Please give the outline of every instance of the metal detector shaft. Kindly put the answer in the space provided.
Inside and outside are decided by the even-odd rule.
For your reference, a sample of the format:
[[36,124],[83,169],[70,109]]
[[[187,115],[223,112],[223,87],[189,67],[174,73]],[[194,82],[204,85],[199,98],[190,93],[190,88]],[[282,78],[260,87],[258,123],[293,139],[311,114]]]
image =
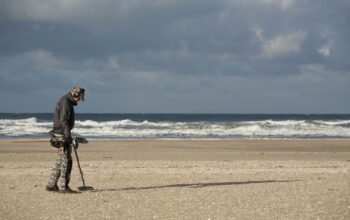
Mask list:
[[82,170],[80,164],[79,159],[76,148],[74,147],[73,147],[77,161],[78,166],[81,176],[81,178],[83,182],[83,186],[86,187],[85,184],[85,180],[84,179]]

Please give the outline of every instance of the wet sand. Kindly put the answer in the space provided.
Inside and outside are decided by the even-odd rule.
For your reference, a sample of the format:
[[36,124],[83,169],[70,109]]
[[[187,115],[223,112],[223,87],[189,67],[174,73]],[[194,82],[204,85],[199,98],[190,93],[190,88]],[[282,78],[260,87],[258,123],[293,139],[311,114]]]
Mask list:
[[[0,219],[350,219],[350,141],[297,141],[277,140],[196,141],[95,141],[79,147],[79,156],[87,185],[95,187],[94,191],[75,194],[59,194],[45,191],[45,187],[56,156],[55,150],[46,143],[15,143],[11,140],[0,141]],[[82,185],[74,157],[71,187],[75,189]]]

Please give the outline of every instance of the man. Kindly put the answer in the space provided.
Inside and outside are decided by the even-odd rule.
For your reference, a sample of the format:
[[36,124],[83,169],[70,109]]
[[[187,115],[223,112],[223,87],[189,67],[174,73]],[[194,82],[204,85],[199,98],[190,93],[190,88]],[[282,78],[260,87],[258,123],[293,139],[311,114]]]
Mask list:
[[[56,105],[54,115],[53,128],[52,135],[56,137],[60,137],[58,141],[54,142],[59,145],[57,146],[58,150],[57,158],[48,183],[46,187],[46,191],[54,191],[66,193],[77,193],[69,187],[70,178],[72,167],[72,144],[73,140],[71,135],[71,131],[74,127],[75,119],[74,106],[76,106],[79,101],[84,101],[85,89],[78,87],[76,87],[67,94],[60,98]],[[58,182],[59,178],[60,180],[59,185]]]

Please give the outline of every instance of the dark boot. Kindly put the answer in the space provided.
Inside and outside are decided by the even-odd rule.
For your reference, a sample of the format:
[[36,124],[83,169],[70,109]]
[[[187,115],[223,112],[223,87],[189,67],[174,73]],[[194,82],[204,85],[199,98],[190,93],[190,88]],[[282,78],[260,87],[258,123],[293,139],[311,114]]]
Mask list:
[[73,190],[68,186],[66,187],[65,188],[65,189],[58,191],[61,193],[79,193],[77,191]]
[[59,187],[56,185],[52,186],[46,186],[46,190],[49,191],[54,192],[58,192],[59,191]]

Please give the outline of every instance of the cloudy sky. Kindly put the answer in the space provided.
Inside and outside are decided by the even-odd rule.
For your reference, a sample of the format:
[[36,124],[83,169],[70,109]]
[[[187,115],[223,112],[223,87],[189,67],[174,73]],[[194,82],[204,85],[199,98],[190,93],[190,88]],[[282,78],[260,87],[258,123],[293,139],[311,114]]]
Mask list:
[[87,88],[86,101],[77,107],[77,112],[146,113],[350,113],[350,0],[137,0],[0,0],[0,112],[52,112],[57,100],[75,86]]

